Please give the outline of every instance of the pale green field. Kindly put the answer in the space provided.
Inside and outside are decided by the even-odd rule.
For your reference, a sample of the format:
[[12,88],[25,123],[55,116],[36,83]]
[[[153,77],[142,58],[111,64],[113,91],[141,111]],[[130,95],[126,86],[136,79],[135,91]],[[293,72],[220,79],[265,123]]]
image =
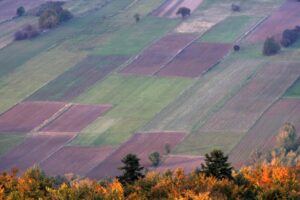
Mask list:
[[125,141],[163,108],[171,102],[189,85],[194,81],[187,79],[161,78],[156,77],[128,76],[114,75],[96,85],[87,92],[76,99],[76,102],[85,103],[103,103],[105,104],[110,103],[115,107],[103,117],[101,117],[94,123],[84,130],[83,130],[81,135],[72,144],[91,145],[109,144],[118,145]]

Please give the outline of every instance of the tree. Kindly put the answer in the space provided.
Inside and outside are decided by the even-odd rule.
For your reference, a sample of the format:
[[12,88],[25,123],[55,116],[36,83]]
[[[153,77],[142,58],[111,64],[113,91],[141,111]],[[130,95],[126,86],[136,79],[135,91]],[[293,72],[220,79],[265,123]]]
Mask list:
[[133,14],[135,15],[133,16],[137,24],[140,20],[140,14],[139,13],[135,13],[137,14]]
[[191,10],[189,8],[185,7],[180,7],[176,13],[176,15],[181,15],[183,19],[184,18],[188,16],[190,16],[191,12]]
[[297,138],[296,130],[295,126],[291,123],[285,123],[280,129],[277,136],[276,135],[277,146],[285,148],[288,153],[291,150],[296,150],[296,146]]
[[232,179],[232,169],[233,169],[228,161],[228,156],[224,156],[224,153],[220,150],[214,150],[209,154],[211,155],[207,154],[205,156],[205,164],[201,164],[201,172],[205,174],[207,177],[212,176],[218,179]]
[[39,27],[42,29],[49,29],[53,28],[59,24],[59,17],[55,11],[51,10],[48,10],[46,11],[40,16],[39,21]]
[[141,167],[139,162],[140,160],[136,155],[132,154],[128,154],[122,159],[122,163],[125,165],[119,168],[119,169],[123,171],[123,173],[122,175],[117,177],[117,178],[123,185],[132,183],[139,179],[144,177],[143,171],[144,167]]
[[266,39],[264,43],[263,50],[263,55],[269,56],[277,54],[280,50],[280,46],[275,40],[273,37],[270,37]]
[[170,144],[166,143],[164,146],[165,154],[169,154],[171,152],[171,148]]
[[22,6],[21,6],[17,9],[16,13],[18,17],[20,17],[24,15],[25,13],[25,8]]
[[27,25],[20,30],[16,32],[14,36],[15,36],[15,40],[20,40],[31,39],[37,37],[39,34],[39,30],[34,26],[29,24]]
[[161,160],[161,157],[159,153],[158,152],[154,152],[149,155],[149,159],[154,167],[156,167],[160,164]]
[[282,34],[282,38],[280,42],[283,47],[288,47],[295,43],[298,39],[299,37],[300,31],[298,26],[297,26],[293,29],[286,29]]
[[68,21],[73,18],[73,14],[69,11],[64,9],[58,14],[59,16],[59,22],[64,22]]
[[240,6],[235,4],[232,4],[231,6],[231,10],[235,12],[239,12],[240,10]]
[[235,50],[233,51],[239,51],[240,50],[240,46],[238,45],[234,45],[233,49]]

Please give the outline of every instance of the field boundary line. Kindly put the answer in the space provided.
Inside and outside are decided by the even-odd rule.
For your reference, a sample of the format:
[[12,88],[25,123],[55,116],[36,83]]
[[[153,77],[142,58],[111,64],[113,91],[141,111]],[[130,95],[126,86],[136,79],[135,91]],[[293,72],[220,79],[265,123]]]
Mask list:
[[39,125],[29,132],[33,132],[32,133],[40,131],[41,129],[45,127],[52,122],[62,115],[70,109],[73,105],[72,103],[69,103],[67,104],[62,108],[55,113],[49,118],[47,119]]
[[[282,99],[283,99],[284,95],[286,91],[286,90],[282,92],[283,93],[277,96],[279,97],[275,97],[273,102],[264,110],[253,124],[246,132],[244,135],[236,145],[234,145],[234,146],[229,153],[230,156],[231,153],[235,148],[247,135],[250,131],[251,130],[254,128],[267,111],[269,111],[272,107],[274,105]],[[294,79],[296,80],[291,83],[291,84],[286,87],[289,88],[294,84],[294,83],[298,78],[299,80],[300,74],[300,72],[297,78]]]
[[[174,59],[186,49],[190,46],[201,37],[201,35],[196,37],[194,37],[196,38],[192,40],[192,41],[188,43],[179,50],[178,51],[175,55],[170,58],[166,63],[161,65],[159,69],[155,72],[152,73],[151,76],[159,76],[158,73],[163,69],[169,65]],[[184,33],[183,35],[185,35]],[[188,35],[190,35],[189,33]]]
[[[62,149],[74,139],[79,133],[74,132],[74,136],[73,134],[73,137],[72,137],[64,143],[56,150],[51,153],[39,162],[37,163],[40,165],[47,160],[56,153]],[[73,132],[69,132],[69,133],[73,133]],[[65,132],[60,132],[63,133]]]

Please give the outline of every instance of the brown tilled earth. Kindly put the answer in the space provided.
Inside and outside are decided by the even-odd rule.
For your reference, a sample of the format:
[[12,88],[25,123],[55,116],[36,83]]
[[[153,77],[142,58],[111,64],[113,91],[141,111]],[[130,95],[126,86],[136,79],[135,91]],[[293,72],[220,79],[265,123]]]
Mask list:
[[128,66],[120,71],[124,74],[149,75],[153,75],[163,67],[173,58],[181,51],[197,38],[197,35],[193,34],[175,34],[169,35],[164,37],[152,45],[148,48]]
[[18,104],[6,112],[0,115],[0,132],[21,132],[25,133],[30,131],[41,124],[65,106],[67,104],[60,102],[24,102]]
[[263,41],[268,37],[274,36],[276,39],[280,39],[281,37],[282,32],[286,29],[291,29],[298,25],[300,25],[300,17],[299,13],[300,7],[300,3],[295,0],[287,0],[283,5],[264,22],[251,34],[249,36],[246,40],[248,42],[254,43]]
[[26,170],[27,168],[31,167],[35,164],[41,164],[39,163],[50,156],[61,148],[73,138],[76,136],[76,133],[58,133],[53,132],[49,133],[36,133],[27,137],[24,142],[13,149],[2,157],[0,163],[0,171],[8,171],[13,168],[18,168],[22,172]]
[[95,120],[101,115],[108,111],[111,107],[110,105],[79,105],[74,104],[76,105],[72,105],[70,109],[69,109],[60,116],[48,124],[43,128],[42,127],[41,131],[46,132],[79,132],[88,125]]
[[188,77],[193,78],[197,77],[206,72],[212,67],[220,61],[230,50],[232,48],[232,44],[210,43],[194,43],[186,48],[179,54],[167,65],[158,72],[157,75],[162,76],[167,76]]
[[93,168],[97,166],[101,162],[115,150],[114,148],[109,146],[105,147],[90,147],[70,146],[66,146],[61,149],[55,153],[47,159],[41,163],[41,168],[49,175],[53,176],[58,175],[62,175],[70,173],[83,176]]

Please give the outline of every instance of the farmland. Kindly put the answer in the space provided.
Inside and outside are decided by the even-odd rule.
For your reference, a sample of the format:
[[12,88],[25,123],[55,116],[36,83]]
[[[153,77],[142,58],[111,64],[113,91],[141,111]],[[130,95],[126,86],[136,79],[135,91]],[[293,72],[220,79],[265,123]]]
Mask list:
[[[143,77],[114,75],[94,86],[87,92],[78,97],[75,101],[80,103],[97,104],[105,104],[109,102],[113,107],[105,116],[101,117],[88,127],[81,132],[83,132],[72,144],[90,145],[92,144],[117,145],[125,141],[136,131],[140,128],[150,119],[163,108],[171,102],[178,94],[182,90],[189,85],[193,81],[181,79],[150,77]],[[97,91],[103,91],[100,93]]]
[[87,147],[71,146],[67,146],[62,148],[41,163],[41,168],[49,175],[62,175],[72,173],[83,176],[88,172],[95,167],[114,151],[114,148],[110,147]]
[[[222,0],[108,0],[72,0],[63,5],[75,15],[73,19],[53,29],[42,32],[37,38],[23,41],[13,41],[13,33],[26,24],[38,24],[38,17],[26,16],[0,23],[0,170],[6,170],[17,165],[22,171],[35,164],[39,164],[46,173],[52,175],[62,175],[72,173],[93,178],[101,178],[118,175],[122,157],[129,153],[137,154],[144,166],[152,170],[148,155],[156,151],[162,155],[162,164],[155,170],[164,171],[168,168],[182,167],[188,171],[200,166],[203,161],[203,155],[216,148],[220,149],[230,155],[230,159],[236,167],[247,162],[252,149],[259,148],[265,152],[274,145],[274,136],[281,125],[288,120],[294,123],[299,129],[299,119],[297,115],[299,104],[300,51],[297,43],[289,49],[283,48],[278,55],[268,57],[261,54],[264,39],[270,35],[279,36],[285,28],[292,28],[300,22],[299,16],[300,4],[290,0],[252,0],[248,1]],[[181,6],[190,7],[192,15],[183,19],[175,13]],[[8,0],[0,0],[0,5],[11,6],[7,11],[14,10],[19,0],[12,0],[14,4],[7,4]],[[241,9],[238,13],[231,10],[232,2],[241,5]],[[172,147],[167,156],[164,148],[167,143]],[[233,45],[239,45],[239,50],[233,51]],[[28,0],[28,7],[32,7],[34,3]]]
[[185,135],[184,133],[168,132],[160,132],[162,133],[156,132],[158,133],[144,133],[136,134],[119,148],[113,154],[109,156],[101,163],[93,169],[86,175],[89,177],[102,178],[114,176],[119,175],[120,171],[119,172],[118,167],[122,164],[121,159],[129,153],[133,153],[137,155],[141,160],[141,164],[146,167],[150,167],[151,165],[150,161],[148,160],[148,156],[155,151],[160,153],[162,156],[164,153],[164,145],[169,144],[171,149],[175,148],[176,145],[183,139]]

